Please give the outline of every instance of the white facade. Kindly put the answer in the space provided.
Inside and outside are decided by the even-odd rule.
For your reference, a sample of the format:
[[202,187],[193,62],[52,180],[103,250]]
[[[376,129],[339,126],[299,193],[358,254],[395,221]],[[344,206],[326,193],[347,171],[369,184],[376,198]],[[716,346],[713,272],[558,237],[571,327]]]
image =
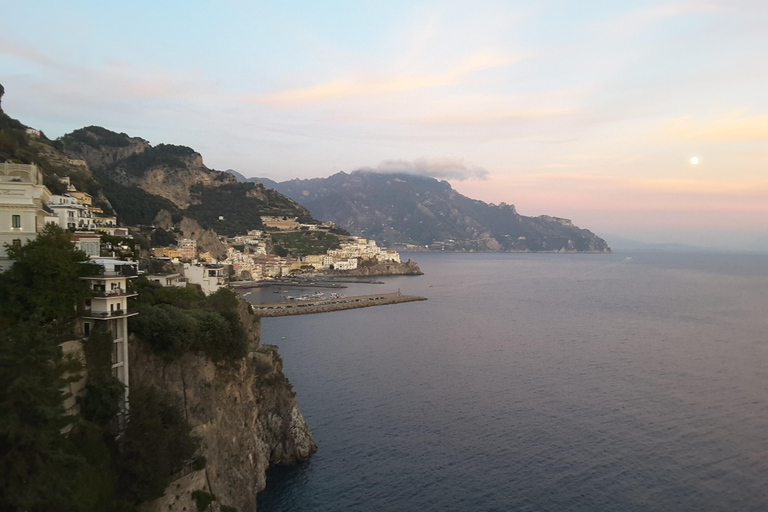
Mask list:
[[98,259],[101,255],[101,240],[99,234],[91,233],[79,233],[77,232],[71,237],[77,249],[81,250],[87,254],[90,259]]
[[87,281],[93,298],[86,300],[84,313],[81,318],[82,331],[84,336],[88,336],[98,322],[105,322],[112,335],[113,345],[111,365],[112,375],[125,385],[124,401],[121,405],[124,410],[128,408],[129,390],[128,329],[127,322],[128,317],[138,314],[128,309],[127,299],[136,295],[127,291],[127,279],[136,276],[136,266],[135,262],[107,259],[97,259],[92,261],[101,266],[101,274],[80,278]]
[[357,268],[358,259],[354,258],[350,258],[345,260],[336,260],[333,264],[335,270],[353,270]]
[[228,286],[228,277],[222,265],[214,264],[194,264],[184,263],[184,275],[188,283],[199,284],[206,295],[214,293],[219,289]]
[[22,245],[35,238],[45,225],[48,216],[47,209],[47,204],[51,195],[48,189],[44,186],[42,173],[34,164],[20,164],[0,163],[0,270],[10,266],[10,261],[7,257],[5,244],[14,245]]
[[58,216],[60,226],[65,229],[88,230],[94,230],[96,226],[90,210],[86,206],[81,204],[76,198],[68,194],[50,196],[49,206]]

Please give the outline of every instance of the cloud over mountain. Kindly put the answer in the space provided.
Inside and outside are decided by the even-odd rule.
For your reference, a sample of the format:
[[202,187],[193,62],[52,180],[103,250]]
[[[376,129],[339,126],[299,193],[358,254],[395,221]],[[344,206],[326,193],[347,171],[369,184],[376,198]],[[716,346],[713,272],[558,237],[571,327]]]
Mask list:
[[440,157],[438,158],[418,158],[412,161],[404,160],[386,160],[374,167],[365,167],[357,170],[382,173],[402,173],[450,180],[487,179],[488,171],[481,167],[469,164],[462,158],[450,157]]

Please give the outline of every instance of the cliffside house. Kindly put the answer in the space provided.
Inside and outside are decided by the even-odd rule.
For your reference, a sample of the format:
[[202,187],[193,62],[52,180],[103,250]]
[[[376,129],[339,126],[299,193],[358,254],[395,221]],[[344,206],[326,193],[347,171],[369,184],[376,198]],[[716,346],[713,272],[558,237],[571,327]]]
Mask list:
[[158,273],[156,274],[144,274],[148,281],[157,283],[163,286],[186,287],[187,281],[183,275],[179,273]]
[[99,259],[101,255],[101,235],[97,233],[76,231],[72,236],[71,240],[74,242],[77,249],[81,250],[87,254],[90,259]]
[[189,283],[200,285],[204,293],[207,295],[214,293],[219,289],[228,285],[228,275],[223,265],[219,264],[196,264],[184,263],[184,275]]
[[10,261],[6,254],[5,244],[20,246],[30,240],[34,239],[43,228],[47,220],[53,220],[53,215],[48,205],[51,193],[43,183],[43,176],[38,167],[33,164],[0,163],[0,271],[10,267]]
[[80,320],[82,336],[88,337],[98,322],[105,322],[113,337],[113,347],[111,365],[112,375],[125,385],[125,396],[120,408],[127,409],[129,396],[128,328],[128,318],[139,314],[128,309],[127,299],[137,295],[127,290],[127,280],[137,276],[137,266],[136,262],[107,259],[96,259],[92,261],[101,267],[100,273],[80,278],[87,281],[93,298],[85,300],[83,313]]

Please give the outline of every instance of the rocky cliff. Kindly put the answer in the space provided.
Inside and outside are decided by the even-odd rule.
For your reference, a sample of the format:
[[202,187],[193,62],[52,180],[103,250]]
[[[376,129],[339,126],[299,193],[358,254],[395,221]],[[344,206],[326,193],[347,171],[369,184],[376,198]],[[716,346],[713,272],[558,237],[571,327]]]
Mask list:
[[169,212],[172,219],[185,216],[198,222],[204,229],[227,235],[244,234],[247,230],[261,228],[261,215],[298,217],[302,222],[315,222],[308,210],[274,190],[267,190],[263,185],[254,183],[239,183],[232,174],[211,169],[204,164],[202,156],[189,147],[166,144],[150,145],[146,140],[93,126],[77,130],[62,137],[58,142],[68,158],[85,161],[103,187],[107,196],[123,222],[130,225],[153,223],[162,210]]
[[243,512],[256,511],[256,496],[266,485],[266,470],[270,464],[295,462],[307,458],[317,450],[309,429],[296,404],[291,386],[282,371],[282,362],[275,347],[259,347],[260,318],[250,314],[247,319],[251,335],[248,356],[242,360],[226,363],[214,363],[199,355],[189,354],[170,362],[155,355],[137,339],[131,345],[131,386],[151,385],[161,388],[178,397],[195,435],[201,439],[201,454],[208,460],[205,469],[179,475],[166,490],[165,496],[146,505],[146,512],[196,511],[191,495],[193,491],[202,490],[215,495],[214,510],[226,505]]

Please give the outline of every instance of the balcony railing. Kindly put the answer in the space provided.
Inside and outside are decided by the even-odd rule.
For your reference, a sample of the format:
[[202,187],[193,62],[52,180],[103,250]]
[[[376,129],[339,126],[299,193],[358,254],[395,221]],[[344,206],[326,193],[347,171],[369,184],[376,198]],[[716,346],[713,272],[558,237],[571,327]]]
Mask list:
[[136,309],[132,308],[128,308],[126,309],[110,311],[86,311],[84,316],[91,318],[111,318],[134,315],[138,313]]
[[99,298],[110,297],[129,296],[133,296],[137,294],[134,292],[130,292],[126,289],[118,288],[119,289],[107,290],[91,290],[92,296]]

